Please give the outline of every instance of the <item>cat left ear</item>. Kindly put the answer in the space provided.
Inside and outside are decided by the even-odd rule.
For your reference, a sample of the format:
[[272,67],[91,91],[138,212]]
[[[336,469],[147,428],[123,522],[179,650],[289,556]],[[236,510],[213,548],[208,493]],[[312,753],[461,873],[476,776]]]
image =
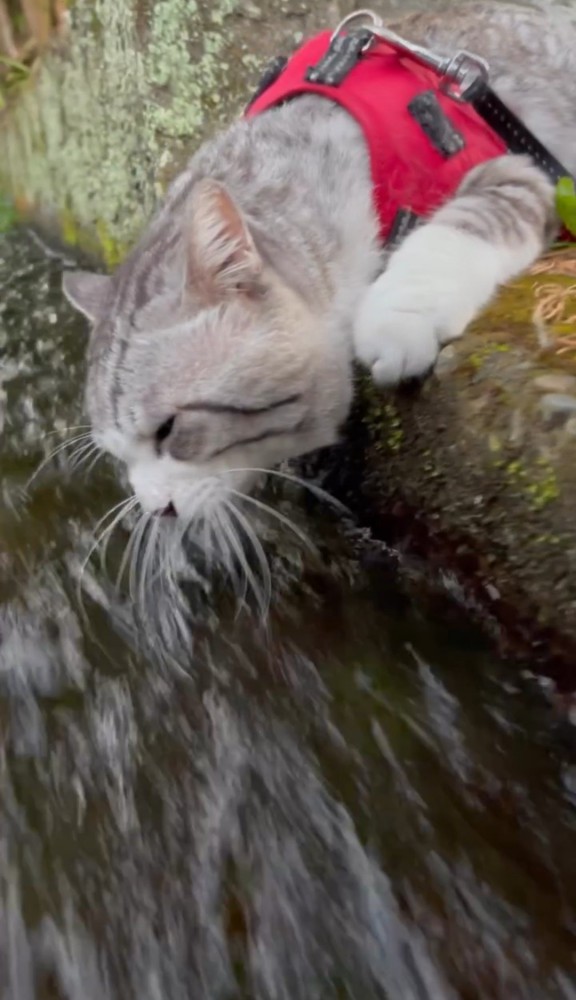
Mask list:
[[219,301],[223,296],[235,292],[249,293],[256,290],[262,270],[262,262],[243,216],[224,186],[212,179],[207,178],[198,182],[192,190],[190,230],[187,236],[186,285],[189,291],[208,304]]
[[69,302],[93,323],[105,308],[109,295],[112,280],[108,276],[85,271],[70,271],[64,273],[62,283],[63,291]]

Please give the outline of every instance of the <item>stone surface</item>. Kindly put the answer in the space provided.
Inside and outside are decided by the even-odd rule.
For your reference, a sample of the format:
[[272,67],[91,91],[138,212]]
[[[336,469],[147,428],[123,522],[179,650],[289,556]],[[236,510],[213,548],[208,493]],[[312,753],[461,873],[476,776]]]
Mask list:
[[550,372],[534,378],[534,386],[539,390],[546,393],[570,393],[576,391],[576,377],[571,375],[558,372]]

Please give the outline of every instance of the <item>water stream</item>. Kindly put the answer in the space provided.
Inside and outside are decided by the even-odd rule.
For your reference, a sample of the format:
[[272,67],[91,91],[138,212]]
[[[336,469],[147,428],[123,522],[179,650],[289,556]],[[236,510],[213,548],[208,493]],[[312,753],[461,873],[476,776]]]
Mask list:
[[87,560],[96,522],[123,493],[106,461],[74,471],[64,449],[29,483],[40,461],[67,435],[62,428],[80,425],[85,328],[60,299],[61,261],[47,256],[28,234],[15,232],[0,242],[0,726],[0,997],[4,1000],[373,1000],[525,1000],[576,998],[576,759],[572,736],[558,725],[541,692],[496,658],[472,630],[424,618],[374,563],[364,560],[335,515],[283,493],[274,499],[316,543],[312,554],[291,533],[271,528],[267,544],[273,555],[274,590],[267,624],[234,603],[224,586],[203,589],[190,580],[185,598],[191,617],[177,635],[165,626],[173,597],[160,590],[153,610],[137,613],[125,587],[115,588],[113,571],[129,535],[120,525],[109,548],[109,566]]

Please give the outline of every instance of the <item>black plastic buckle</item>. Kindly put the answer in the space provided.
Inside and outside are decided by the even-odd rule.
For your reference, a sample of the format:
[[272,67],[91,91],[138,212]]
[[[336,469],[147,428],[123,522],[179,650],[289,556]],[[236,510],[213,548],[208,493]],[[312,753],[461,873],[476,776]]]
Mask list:
[[280,55],[272,59],[265,67],[256,89],[246,106],[246,110],[277,80],[287,65],[288,57]]
[[394,217],[390,231],[386,240],[386,247],[390,249],[396,249],[405,238],[422,222],[422,218],[408,208],[399,208]]
[[308,68],[304,78],[309,82],[330,86],[339,86],[357,63],[362,55],[372,44],[374,40],[373,30],[366,28],[362,28],[346,34],[341,33],[334,36],[327,51],[317,64]]

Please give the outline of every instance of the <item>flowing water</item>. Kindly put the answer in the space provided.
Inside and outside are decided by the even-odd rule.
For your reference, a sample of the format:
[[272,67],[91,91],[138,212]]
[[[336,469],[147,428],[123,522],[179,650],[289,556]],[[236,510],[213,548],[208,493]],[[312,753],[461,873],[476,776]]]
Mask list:
[[62,262],[46,256],[27,233],[15,233],[0,242],[0,370],[2,385],[0,454],[0,996],[4,1000],[298,1000],[550,999],[576,997],[576,760],[572,737],[558,726],[540,691],[496,659],[472,631],[423,618],[374,561],[364,559],[342,523],[321,505],[278,494],[273,502],[316,542],[311,554],[290,531],[268,530],[275,585],[267,624],[232,601],[224,585],[211,589],[189,579],[172,629],[174,597],[159,587],[154,607],[137,615],[126,584],[113,584],[128,531],[120,525],[109,547],[107,568],[89,556],[96,522],[123,494],[106,462],[75,470],[63,450],[29,483],[39,461],[80,424],[85,328],[63,303],[59,290]]

